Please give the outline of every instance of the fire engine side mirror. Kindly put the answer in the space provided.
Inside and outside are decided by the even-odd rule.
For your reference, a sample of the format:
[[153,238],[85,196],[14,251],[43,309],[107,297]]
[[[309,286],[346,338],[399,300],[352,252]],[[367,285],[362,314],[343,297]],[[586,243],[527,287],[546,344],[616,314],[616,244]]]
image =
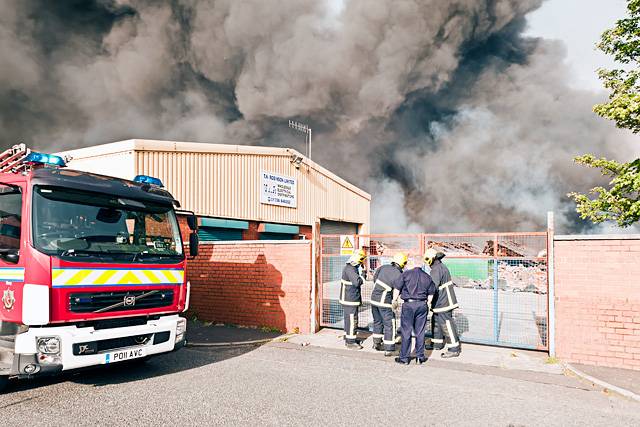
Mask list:
[[195,232],[191,232],[189,238],[189,246],[190,256],[195,258],[198,254],[199,238],[197,233]]
[[7,262],[15,264],[18,263],[19,259],[19,254],[17,249],[13,250],[9,250],[0,254],[3,259]]
[[191,215],[187,216],[187,222],[188,226],[192,231],[196,231],[198,227],[197,221],[197,217],[194,215]]

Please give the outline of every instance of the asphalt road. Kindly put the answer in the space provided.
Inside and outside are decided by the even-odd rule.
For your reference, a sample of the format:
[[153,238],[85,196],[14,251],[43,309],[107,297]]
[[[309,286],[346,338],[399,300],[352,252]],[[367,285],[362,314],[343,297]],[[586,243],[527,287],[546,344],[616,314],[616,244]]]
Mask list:
[[433,361],[425,366],[401,366],[377,355],[299,346],[283,343],[257,347],[217,348],[187,348],[175,353],[158,357],[138,366],[113,365],[107,368],[47,379],[16,382],[0,399],[0,412],[5,425],[223,425],[406,425],[410,423],[418,425],[640,425],[640,404],[607,394],[575,379],[562,376]]

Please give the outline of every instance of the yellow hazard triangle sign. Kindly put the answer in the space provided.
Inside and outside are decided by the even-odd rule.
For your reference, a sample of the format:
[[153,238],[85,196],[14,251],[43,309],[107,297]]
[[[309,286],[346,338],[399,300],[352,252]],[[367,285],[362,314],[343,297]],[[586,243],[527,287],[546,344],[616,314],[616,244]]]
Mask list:
[[354,237],[351,235],[341,235],[340,238],[340,255],[343,256],[349,256],[353,254],[354,246]]

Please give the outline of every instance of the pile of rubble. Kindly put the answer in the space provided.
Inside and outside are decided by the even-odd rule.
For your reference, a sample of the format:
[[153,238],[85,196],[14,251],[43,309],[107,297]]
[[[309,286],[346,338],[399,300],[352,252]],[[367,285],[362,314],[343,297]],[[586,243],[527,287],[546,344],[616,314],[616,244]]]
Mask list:
[[[541,262],[536,262],[522,263],[515,265],[500,262],[498,268],[498,289],[510,292],[526,292],[540,294],[547,294],[547,269],[545,264]],[[492,265],[488,265],[487,278],[480,280],[476,280],[462,276],[456,276],[452,278],[457,287],[480,289],[494,289],[494,278]]]

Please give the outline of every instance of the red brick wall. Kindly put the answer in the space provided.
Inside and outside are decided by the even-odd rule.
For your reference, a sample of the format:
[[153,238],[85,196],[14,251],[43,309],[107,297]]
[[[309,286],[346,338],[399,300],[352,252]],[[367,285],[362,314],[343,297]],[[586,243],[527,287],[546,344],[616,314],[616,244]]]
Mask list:
[[209,243],[200,245],[198,258],[188,261],[188,278],[191,284],[190,312],[202,320],[250,326],[267,326],[290,332],[297,330],[302,333],[308,333],[310,329],[311,297],[311,243],[269,243],[249,242],[231,244]]
[[[249,227],[247,230],[243,230],[242,237],[243,240],[260,240],[260,233],[258,229],[260,222],[250,221],[249,223]],[[308,226],[301,225],[299,228],[299,235],[304,235],[308,241],[312,236],[312,227]],[[296,235],[293,238],[293,240],[300,240],[300,236]]]
[[556,351],[559,358],[569,362],[640,370],[640,240],[555,240]]

